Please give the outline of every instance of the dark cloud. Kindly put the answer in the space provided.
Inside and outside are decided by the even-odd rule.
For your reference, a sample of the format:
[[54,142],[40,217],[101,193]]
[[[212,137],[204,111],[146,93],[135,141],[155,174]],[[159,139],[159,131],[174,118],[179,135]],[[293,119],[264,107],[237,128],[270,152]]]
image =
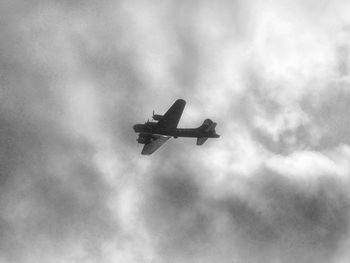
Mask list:
[[94,151],[89,144],[83,141],[73,141],[60,132],[57,127],[50,129],[39,123],[24,123],[18,120],[5,121],[3,117],[1,124],[1,214],[1,231],[5,233],[1,237],[1,249],[3,257],[11,262],[27,262],[27,253],[38,248],[42,239],[50,249],[56,247],[58,251],[50,250],[43,254],[44,258],[51,252],[53,257],[68,249],[67,245],[74,242],[84,248],[88,245],[85,240],[92,241],[97,250],[101,241],[112,238],[118,230],[118,224],[114,220],[106,204],[107,199],[111,190],[102,179],[100,174],[92,164]]
[[[63,92],[54,89],[56,77],[48,67],[44,68],[35,60],[30,52],[33,42],[21,35],[21,19],[25,19],[25,15],[22,16],[7,7],[6,23],[0,23],[4,33],[1,43],[1,66],[0,90],[1,94],[0,119],[0,187],[1,191],[0,214],[0,253],[2,262],[50,261],[54,258],[67,258],[71,256],[70,252],[65,256],[73,244],[92,258],[98,259],[101,242],[112,239],[118,234],[118,225],[107,205],[107,201],[112,191],[97,168],[94,164],[95,146],[85,139],[69,133],[68,123],[65,123]],[[28,7],[27,11],[34,7]],[[3,8],[2,14],[6,13]]]
[[294,179],[274,172],[267,169],[244,183],[248,190],[243,197],[234,191],[217,197],[211,196],[200,181],[201,177],[216,176],[214,174],[184,168],[179,162],[173,166],[161,168],[157,171],[144,204],[144,217],[151,234],[157,242],[159,253],[163,255],[165,261],[169,260],[173,262],[192,262],[198,260],[209,262],[214,258],[223,262],[232,262],[233,258],[240,262],[259,262],[262,258],[266,262],[272,262],[276,260],[282,262],[332,262],[337,253],[341,243],[347,236],[349,224],[349,198],[346,188],[330,175],[322,176],[311,181],[312,187],[305,187]]
[[186,261],[195,254],[199,252],[198,247],[203,246],[209,239],[206,224],[210,223],[205,212],[201,210],[199,206],[202,198],[199,185],[195,181],[193,174],[184,167],[180,165],[175,168],[171,163],[162,168],[159,166],[154,170],[155,176],[148,189],[149,193],[146,193],[147,198],[143,205],[143,211],[147,225],[151,229],[151,233],[158,245],[159,253],[164,256],[164,260],[180,260],[183,256]]

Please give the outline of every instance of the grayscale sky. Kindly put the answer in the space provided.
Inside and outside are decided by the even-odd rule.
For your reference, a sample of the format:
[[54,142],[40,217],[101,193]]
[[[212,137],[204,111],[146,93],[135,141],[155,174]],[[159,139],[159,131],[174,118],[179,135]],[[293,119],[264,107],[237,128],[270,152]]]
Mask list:
[[[98,1],[6,0],[0,2],[0,262],[9,263],[86,263],[184,263],[188,262],[253,263],[346,263],[350,261],[350,117],[350,2],[346,0],[270,0],[266,1],[232,0]],[[208,117],[218,122],[217,131],[222,138],[209,140],[201,147],[196,146],[194,139],[172,139],[151,156],[141,156],[131,125],[150,119],[153,110],[162,115],[177,98],[186,99],[187,105],[180,123],[180,127],[197,127]]]

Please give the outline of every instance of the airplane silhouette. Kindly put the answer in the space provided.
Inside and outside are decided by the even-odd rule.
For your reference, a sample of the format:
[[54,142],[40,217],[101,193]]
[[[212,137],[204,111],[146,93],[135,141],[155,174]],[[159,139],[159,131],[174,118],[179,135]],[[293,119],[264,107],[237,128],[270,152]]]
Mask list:
[[216,134],[215,127],[218,124],[207,118],[200,127],[196,128],[177,128],[180,119],[184,109],[186,103],[183,99],[179,99],[175,101],[175,102],[164,115],[153,114],[152,118],[157,122],[152,122],[148,121],[144,124],[137,124],[133,126],[134,131],[140,134],[136,141],[139,143],[144,144],[141,154],[145,155],[149,155],[156,151],[159,147],[163,145],[170,137],[178,138],[179,137],[190,137],[197,138],[197,145],[202,145],[209,138],[217,138],[221,135]]

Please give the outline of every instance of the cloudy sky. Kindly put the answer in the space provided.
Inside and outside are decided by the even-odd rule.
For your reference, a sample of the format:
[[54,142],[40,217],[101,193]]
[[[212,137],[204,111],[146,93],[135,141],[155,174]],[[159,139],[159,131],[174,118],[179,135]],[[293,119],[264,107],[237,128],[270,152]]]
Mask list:
[[[43,262],[134,263],[193,262],[344,263],[349,262],[350,231],[350,3],[346,0],[272,0],[264,1],[242,0],[198,1],[152,0],[98,1],[12,0],[0,2],[0,262],[32,263]],[[194,139],[172,139],[152,156],[141,156],[131,125],[146,121],[154,110],[161,115],[178,97],[188,101],[179,126],[186,127],[199,126],[206,117],[218,122],[217,131],[222,138],[209,140],[201,147],[196,147]]]

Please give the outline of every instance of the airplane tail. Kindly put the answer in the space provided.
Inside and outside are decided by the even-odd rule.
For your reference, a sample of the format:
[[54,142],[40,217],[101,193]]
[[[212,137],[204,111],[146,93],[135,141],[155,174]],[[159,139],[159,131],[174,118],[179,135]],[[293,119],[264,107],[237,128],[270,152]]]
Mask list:
[[216,138],[220,136],[216,134],[215,128],[217,124],[218,123],[216,123],[209,119],[206,119],[203,123],[199,128],[201,131],[208,134],[208,137],[198,137],[197,140],[197,145],[203,145],[208,138]]
[[216,134],[215,129],[215,128],[217,124],[218,123],[216,123],[209,119],[205,119],[203,123],[199,128],[200,129],[205,132],[208,133],[212,133]]

